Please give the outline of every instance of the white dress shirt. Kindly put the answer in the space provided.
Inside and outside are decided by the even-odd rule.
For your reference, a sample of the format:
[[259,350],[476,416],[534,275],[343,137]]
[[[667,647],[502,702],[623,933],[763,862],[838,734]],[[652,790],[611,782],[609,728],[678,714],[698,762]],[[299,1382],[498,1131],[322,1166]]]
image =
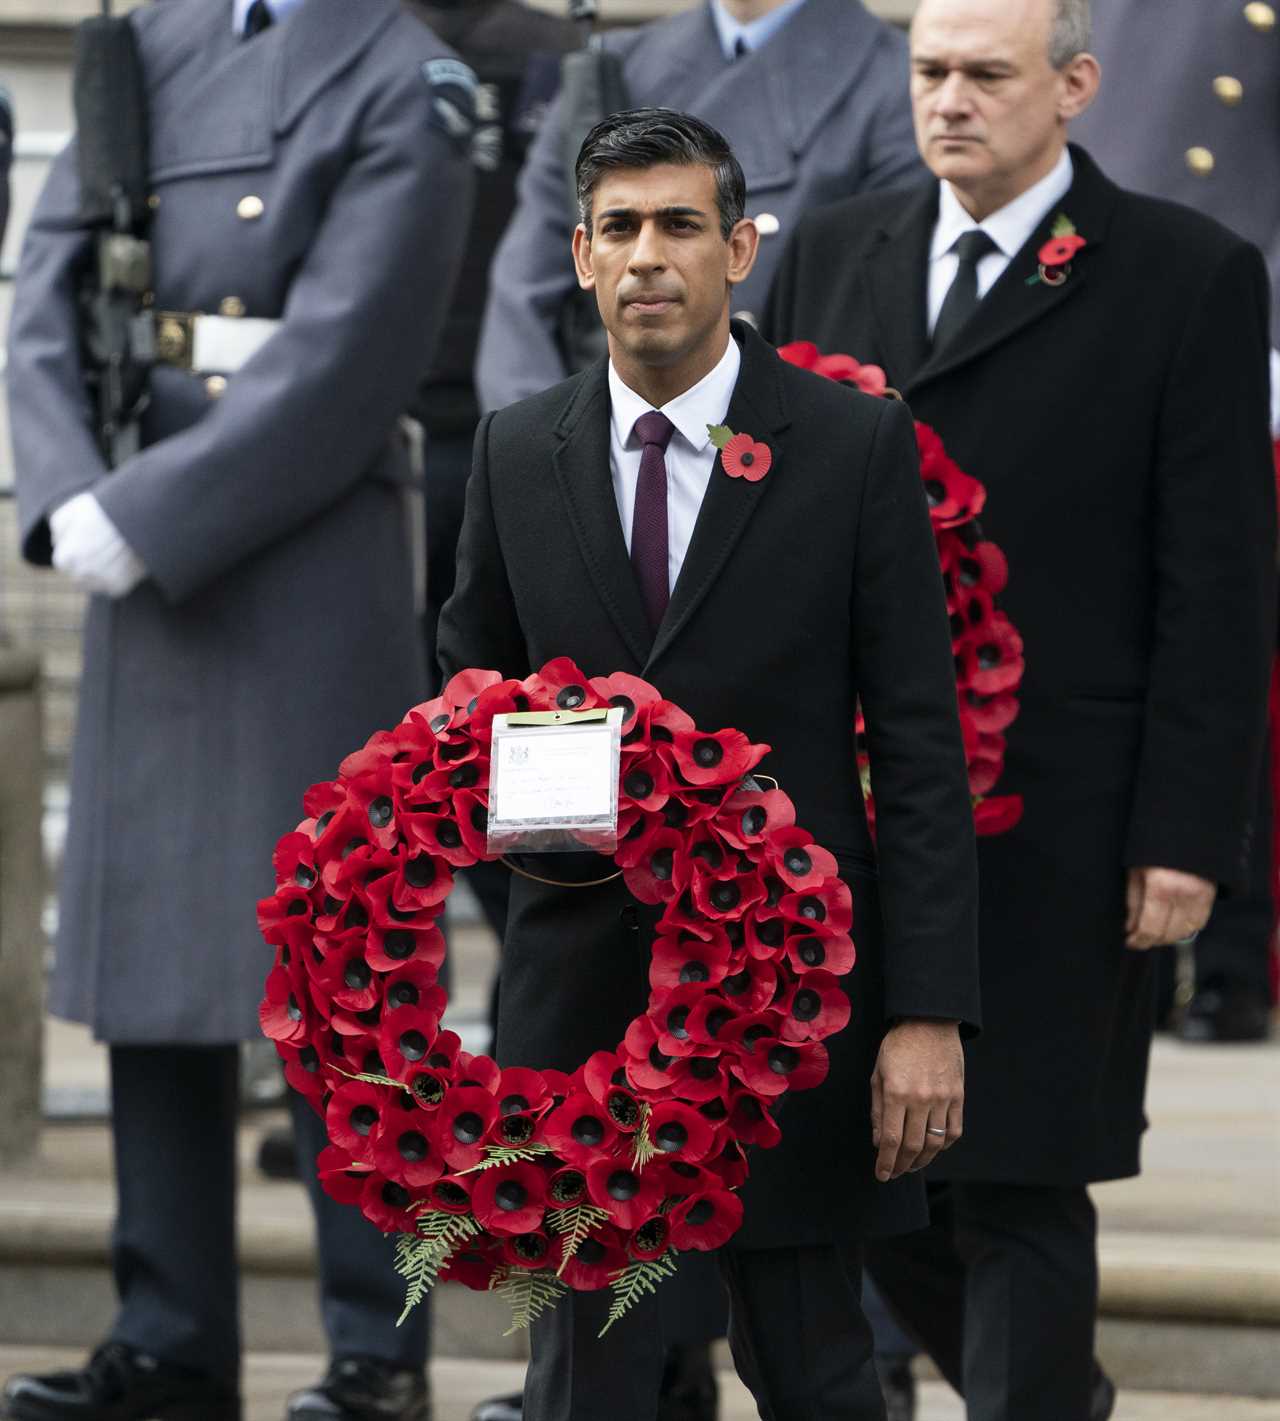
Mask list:
[[[282,23],[289,15],[302,4],[304,0],[267,0],[267,7],[271,14],[274,23]],[[248,12],[253,0],[233,0],[232,11],[232,20],[233,32],[238,35],[243,35]]]
[[[673,590],[687,552],[699,511],[719,453],[710,440],[708,425],[724,424],[742,360],[737,341],[730,337],[725,353],[715,367],[694,386],[659,409],[675,427],[666,451],[669,564],[668,589]],[[610,459],[613,486],[626,547],[630,553],[635,500],[643,445],[633,431],[636,420],[654,408],[624,383],[610,360],[608,378],[611,404]]]
[[758,50],[772,38],[808,0],[784,0],[783,4],[752,21],[743,23],[731,16],[721,0],[711,0],[711,12],[725,59],[731,61],[737,57],[739,39],[743,50],[749,53]]
[[928,329],[931,336],[947,293],[957,273],[959,257],[952,249],[958,238],[969,230],[982,229],[996,245],[996,249],[981,258],[977,265],[978,295],[983,298],[1007,267],[1011,259],[1027,243],[1048,212],[1062,202],[1073,182],[1073,163],[1065,146],[1057,164],[1044,178],[979,224],[967,213],[947,181],[941,181],[938,216],[930,249],[928,280]]

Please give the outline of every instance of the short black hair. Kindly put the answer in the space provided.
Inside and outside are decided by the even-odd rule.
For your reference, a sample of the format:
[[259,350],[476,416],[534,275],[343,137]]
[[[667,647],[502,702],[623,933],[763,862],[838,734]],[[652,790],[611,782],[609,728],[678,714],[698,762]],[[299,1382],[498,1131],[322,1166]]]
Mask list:
[[727,239],[735,226],[745,215],[746,186],[742,168],[722,134],[705,122],[689,114],[665,108],[641,108],[614,113],[596,124],[585,137],[574,166],[580,219],[590,238],[592,230],[591,210],[595,187],[605,172],[622,169],[643,169],[664,164],[710,167],[714,173],[722,237]]

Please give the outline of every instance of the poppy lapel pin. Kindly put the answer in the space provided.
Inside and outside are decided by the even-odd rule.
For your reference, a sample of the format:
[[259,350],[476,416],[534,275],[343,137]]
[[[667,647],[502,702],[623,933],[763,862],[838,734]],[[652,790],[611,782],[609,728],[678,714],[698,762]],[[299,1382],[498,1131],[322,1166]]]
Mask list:
[[712,444],[720,451],[722,467],[728,476],[754,482],[763,479],[771,467],[773,455],[768,445],[745,433],[736,434],[725,425],[707,425],[708,431]]
[[1080,235],[1071,220],[1064,214],[1059,214],[1053,225],[1051,238],[1041,246],[1038,253],[1038,268],[1035,275],[1027,279],[1027,285],[1043,284],[1053,287],[1061,286],[1066,280],[1071,271],[1072,261],[1076,254],[1087,245],[1086,239]]

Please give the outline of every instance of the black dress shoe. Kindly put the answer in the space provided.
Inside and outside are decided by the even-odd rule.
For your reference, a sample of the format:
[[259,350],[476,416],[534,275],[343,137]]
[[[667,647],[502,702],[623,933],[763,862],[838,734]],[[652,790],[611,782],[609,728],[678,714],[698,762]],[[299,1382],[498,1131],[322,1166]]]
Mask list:
[[1095,1360],[1090,1409],[1090,1421],[1108,1421],[1112,1414],[1116,1398],[1116,1388],[1109,1377]]
[[909,1359],[895,1359],[883,1362],[877,1360],[877,1369],[886,1408],[887,1421],[915,1421],[916,1411],[916,1384]]
[[515,1393],[487,1399],[475,1407],[471,1414],[471,1421],[522,1421],[522,1393]]
[[1184,1041],[1202,1043],[1235,1043],[1264,1041],[1269,1037],[1271,1012],[1270,1003],[1252,994],[1214,988],[1204,988],[1197,991],[1187,1006],[1179,1027],[1179,1036]]
[[240,1399],[226,1384],[190,1369],[178,1367],[119,1343],[105,1343],[94,1352],[83,1369],[40,1374],[19,1374],[9,1378],[0,1397],[0,1414],[8,1421],[241,1421]]
[[268,1179],[295,1180],[299,1178],[298,1155],[293,1128],[287,1126],[266,1131],[260,1140],[257,1158],[258,1169]]
[[431,1405],[425,1374],[420,1369],[400,1369],[378,1359],[349,1357],[334,1360],[321,1381],[314,1386],[294,1393],[287,1399],[286,1421],[430,1421]]

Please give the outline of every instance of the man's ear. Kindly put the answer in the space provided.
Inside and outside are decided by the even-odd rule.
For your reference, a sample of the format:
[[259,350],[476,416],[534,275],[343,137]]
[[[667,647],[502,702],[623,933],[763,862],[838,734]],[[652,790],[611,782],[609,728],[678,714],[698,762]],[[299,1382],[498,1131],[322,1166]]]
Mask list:
[[580,289],[593,291],[595,284],[595,278],[592,260],[591,240],[581,222],[575,229],[572,246],[574,264]]
[[755,264],[759,245],[759,233],[754,220],[744,217],[733,228],[728,238],[729,255],[728,280],[731,286],[739,284],[747,278]]
[[1101,68],[1096,58],[1087,52],[1075,56],[1061,72],[1062,86],[1058,109],[1059,119],[1068,122],[1076,118],[1088,108],[1097,94],[1101,79]]

